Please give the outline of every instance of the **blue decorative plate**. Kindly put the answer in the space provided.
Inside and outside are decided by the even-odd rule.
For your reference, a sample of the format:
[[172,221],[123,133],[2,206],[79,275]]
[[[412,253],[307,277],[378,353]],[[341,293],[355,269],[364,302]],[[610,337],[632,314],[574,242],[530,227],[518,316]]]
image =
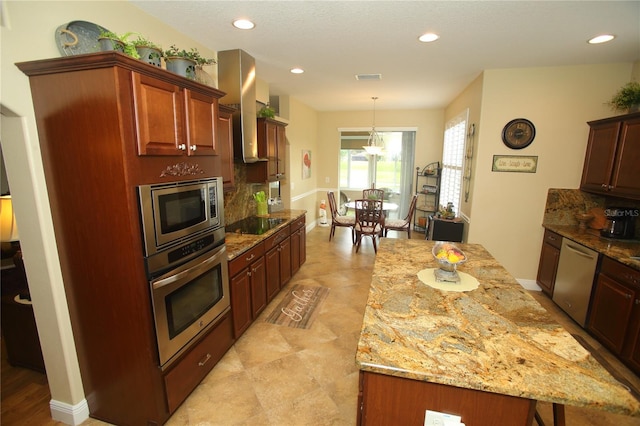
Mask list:
[[109,30],[96,24],[84,21],[72,21],[57,28],[55,34],[56,43],[62,56],[69,56],[81,54],[100,52],[100,47],[98,42],[98,38],[101,32]]

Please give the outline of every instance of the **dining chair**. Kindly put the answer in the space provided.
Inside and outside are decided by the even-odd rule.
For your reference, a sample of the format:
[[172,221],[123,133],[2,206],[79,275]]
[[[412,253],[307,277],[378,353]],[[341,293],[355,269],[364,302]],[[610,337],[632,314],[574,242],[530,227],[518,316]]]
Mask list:
[[383,211],[383,200],[363,199],[356,201],[356,206],[355,210],[356,214],[355,223],[356,245],[356,254],[361,246],[363,236],[370,236],[372,239],[374,250],[377,254],[377,245],[376,241],[382,234],[384,228],[385,218]]
[[349,216],[340,215],[337,207],[335,195],[333,191],[328,191],[327,193],[329,202],[329,206],[331,214],[331,227],[330,231],[329,240],[330,242],[333,236],[334,236],[336,227],[344,227],[351,228],[351,235],[352,242],[354,245],[356,241],[355,236],[355,217]]
[[392,230],[402,232],[407,232],[407,238],[411,240],[411,225],[415,211],[418,196],[417,194],[412,197],[410,204],[408,213],[404,219],[386,219],[384,226],[384,236],[386,237],[389,230]]
[[368,188],[370,189],[364,189],[363,192],[363,199],[383,200],[384,198],[384,190],[380,189],[372,188]]

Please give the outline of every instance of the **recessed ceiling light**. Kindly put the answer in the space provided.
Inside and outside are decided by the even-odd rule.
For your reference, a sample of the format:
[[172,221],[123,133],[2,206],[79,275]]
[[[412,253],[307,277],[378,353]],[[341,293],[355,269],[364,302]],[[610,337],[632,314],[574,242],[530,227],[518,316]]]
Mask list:
[[431,42],[435,41],[439,39],[439,35],[438,35],[434,33],[426,33],[417,38],[422,42]]
[[300,74],[304,73],[304,70],[300,68],[292,68],[290,71],[291,73],[296,74]]
[[589,40],[588,41],[589,44],[598,44],[607,42],[612,40],[616,37],[614,35],[604,34],[605,35],[600,35],[593,38]]
[[238,19],[233,22],[233,26],[239,29],[243,29],[245,30],[252,29],[256,26],[255,25],[254,23],[246,19]]

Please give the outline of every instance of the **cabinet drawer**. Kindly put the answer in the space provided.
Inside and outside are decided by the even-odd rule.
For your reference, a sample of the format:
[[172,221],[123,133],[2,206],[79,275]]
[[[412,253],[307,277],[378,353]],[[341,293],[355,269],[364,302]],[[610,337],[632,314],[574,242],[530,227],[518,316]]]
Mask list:
[[290,234],[289,227],[285,227],[285,228],[279,231],[265,240],[265,245],[264,250],[267,251],[278,245],[289,237]]
[[634,269],[620,263],[608,257],[604,257],[602,263],[601,270],[600,272],[609,276],[619,282],[632,286],[637,289],[640,289],[640,272]]
[[265,248],[262,242],[253,247],[247,251],[239,255],[228,263],[229,272],[229,276],[232,277],[246,267],[251,263],[260,257],[264,255]]
[[561,248],[562,242],[562,236],[556,233],[549,230],[545,230],[544,239],[543,243],[549,244],[559,249]]
[[297,219],[291,223],[290,228],[291,233],[292,233],[297,230],[304,226],[305,226],[306,220],[305,216],[303,214],[303,216]]
[[174,412],[182,402],[193,390],[223,356],[233,343],[233,332],[230,314],[228,312],[217,325],[198,344],[193,347],[165,377],[166,395],[170,413]]

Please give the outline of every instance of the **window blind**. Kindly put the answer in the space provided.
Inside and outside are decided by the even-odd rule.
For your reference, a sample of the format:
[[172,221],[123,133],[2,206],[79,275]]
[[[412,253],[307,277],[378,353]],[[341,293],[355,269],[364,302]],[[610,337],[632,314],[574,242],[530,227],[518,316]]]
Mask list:
[[455,213],[458,215],[460,210],[463,178],[465,145],[466,135],[466,124],[468,120],[468,109],[446,123],[445,128],[443,146],[442,171],[440,198],[440,204],[445,207],[449,202],[453,203]]

